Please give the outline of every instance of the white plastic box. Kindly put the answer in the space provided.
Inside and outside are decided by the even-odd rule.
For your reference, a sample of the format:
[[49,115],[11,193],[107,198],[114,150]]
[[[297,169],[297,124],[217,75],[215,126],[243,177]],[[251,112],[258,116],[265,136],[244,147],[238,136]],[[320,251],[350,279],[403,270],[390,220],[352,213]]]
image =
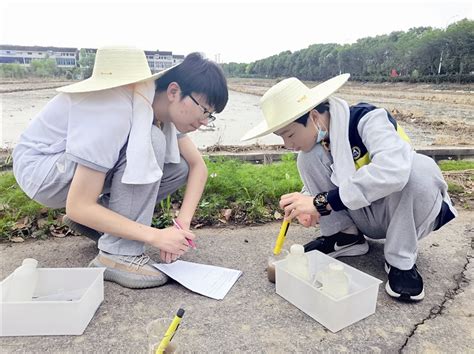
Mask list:
[[0,336],[69,335],[81,335],[91,320],[104,297],[103,273],[106,268],[38,268],[38,280],[32,301],[18,302],[5,302],[9,286],[13,278],[12,274],[0,283],[1,308],[0,315],[1,319],[0,328]]
[[317,272],[325,270],[331,262],[342,264],[349,279],[349,294],[341,298],[336,299],[322,291],[317,285],[313,285],[311,281],[307,281],[287,272],[287,259],[275,262],[276,278],[276,293],[307,314],[331,331],[336,332],[374,313],[376,308],[378,289],[381,281],[318,251],[308,252],[310,274],[312,280]]

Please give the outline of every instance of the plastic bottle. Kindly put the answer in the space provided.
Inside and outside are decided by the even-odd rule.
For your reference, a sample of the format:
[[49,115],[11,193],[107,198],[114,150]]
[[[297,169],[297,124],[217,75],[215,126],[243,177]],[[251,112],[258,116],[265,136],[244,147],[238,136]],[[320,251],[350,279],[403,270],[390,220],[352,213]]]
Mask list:
[[23,266],[31,266],[35,268],[37,268],[38,264],[38,261],[35,259],[31,258],[27,258],[23,260],[22,265]]
[[16,269],[13,273],[13,276],[8,288],[8,292],[6,297],[6,301],[11,302],[28,301],[32,301],[33,294],[36,288],[38,277],[37,266],[38,262],[34,259],[30,258],[24,260],[21,266]]
[[336,298],[340,298],[348,294],[349,286],[349,281],[347,276],[342,265],[337,263],[330,263],[327,270],[323,276],[321,280],[322,284],[322,291]]
[[289,272],[305,280],[310,280],[309,269],[309,262],[307,256],[304,252],[304,246],[297,244],[293,244],[290,249],[290,253],[287,256],[287,268]]

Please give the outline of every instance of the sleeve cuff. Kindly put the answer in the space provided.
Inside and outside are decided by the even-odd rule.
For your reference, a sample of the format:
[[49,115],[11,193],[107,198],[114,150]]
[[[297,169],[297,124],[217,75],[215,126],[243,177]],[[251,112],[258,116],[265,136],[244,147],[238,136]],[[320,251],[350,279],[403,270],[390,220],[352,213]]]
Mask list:
[[347,208],[342,201],[340,197],[339,190],[339,188],[338,188],[328,192],[328,194],[327,199],[331,207],[334,211],[346,210]]
[[106,173],[111,169],[89,161],[76,156],[70,153],[66,152],[66,157],[67,155],[68,159],[79,164],[102,173]]

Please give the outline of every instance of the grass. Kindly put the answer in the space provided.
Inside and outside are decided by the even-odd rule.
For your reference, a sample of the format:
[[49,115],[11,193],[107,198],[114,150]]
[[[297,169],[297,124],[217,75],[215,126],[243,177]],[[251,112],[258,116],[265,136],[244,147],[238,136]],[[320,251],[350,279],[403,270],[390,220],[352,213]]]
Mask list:
[[280,210],[278,203],[281,195],[287,193],[300,190],[302,186],[296,166],[295,158],[292,154],[284,155],[282,162],[264,165],[257,165],[234,160],[219,159],[214,161],[207,161],[209,177],[196,217],[198,222],[210,224],[225,220],[225,209],[232,209],[231,217],[233,221],[241,223],[250,223],[261,222],[274,219],[274,212]]
[[8,237],[18,220],[38,215],[43,207],[29,198],[18,186],[12,173],[2,173],[0,176],[0,237],[3,238]]
[[15,237],[26,237],[31,236],[36,237],[40,237],[44,236],[54,229],[55,232],[56,226],[60,227],[60,220],[58,220],[62,210],[57,210],[49,209],[29,198],[18,186],[12,173],[8,172],[0,173],[0,240],[8,239],[10,240]]
[[449,192],[455,194],[459,194],[463,192],[464,190],[463,186],[459,184],[452,182],[448,182],[448,188]]
[[474,161],[472,160],[444,160],[439,162],[439,165],[442,171],[456,171],[469,170],[473,170],[474,168]]
[[[297,169],[294,154],[284,155],[281,162],[263,165],[249,163],[231,159],[221,158],[206,161],[209,172],[208,181],[193,222],[194,227],[231,223],[242,224],[260,223],[276,219],[281,211],[279,207],[280,196],[287,193],[301,190],[302,184]],[[54,210],[48,209],[33,201],[23,193],[16,183],[11,172],[0,173],[0,240],[10,239],[16,236],[27,237],[41,229],[46,235],[50,229],[57,231],[60,226],[60,217],[64,210]],[[472,189],[474,161],[440,161],[440,167],[445,173],[450,193],[456,197],[461,197],[463,207],[470,204],[463,201],[467,198],[472,201]],[[184,190],[180,190],[157,206],[153,219],[152,225],[161,228],[171,224],[171,220],[179,209]],[[457,172],[471,170],[467,173]]]

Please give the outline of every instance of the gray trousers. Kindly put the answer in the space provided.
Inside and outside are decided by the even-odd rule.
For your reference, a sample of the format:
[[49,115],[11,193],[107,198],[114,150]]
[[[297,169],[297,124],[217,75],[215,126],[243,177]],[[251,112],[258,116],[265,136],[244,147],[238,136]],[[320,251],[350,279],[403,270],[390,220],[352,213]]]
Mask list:
[[[157,161],[163,170],[163,177],[155,183],[140,185],[123,184],[121,180],[126,166],[126,145],[122,148],[116,165],[107,172],[101,197],[98,203],[119,214],[144,225],[151,225],[155,205],[185,184],[187,180],[189,169],[187,162],[182,158],[179,164],[165,164],[164,160],[166,144],[164,134],[154,125],[152,131],[152,141]],[[65,154],[57,161],[66,168],[59,169],[54,167],[46,179],[45,183],[40,190],[33,198],[48,207],[59,208],[65,207],[67,196],[72,178],[74,175],[77,163],[68,159]],[[104,234],[99,240],[98,245],[99,249],[112,254],[129,255],[140,255],[144,252],[145,246],[143,242],[121,238],[110,234]]]
[[[387,262],[391,265],[403,270],[410,269],[416,262],[418,246],[418,240],[429,234],[435,228],[438,214],[441,208],[442,200],[442,189],[445,183],[439,168],[431,158],[419,154],[415,154],[411,173],[408,182],[402,190],[375,201],[369,206],[356,210],[333,211],[330,215],[320,217],[320,229],[322,235],[329,236],[353,226],[357,227],[366,237],[377,239],[385,238],[384,255]],[[316,144],[310,152],[300,152],[297,161],[298,169],[306,191],[312,195],[338,188],[329,180],[332,173],[331,166],[333,162],[331,154],[324,149],[320,144]]]

